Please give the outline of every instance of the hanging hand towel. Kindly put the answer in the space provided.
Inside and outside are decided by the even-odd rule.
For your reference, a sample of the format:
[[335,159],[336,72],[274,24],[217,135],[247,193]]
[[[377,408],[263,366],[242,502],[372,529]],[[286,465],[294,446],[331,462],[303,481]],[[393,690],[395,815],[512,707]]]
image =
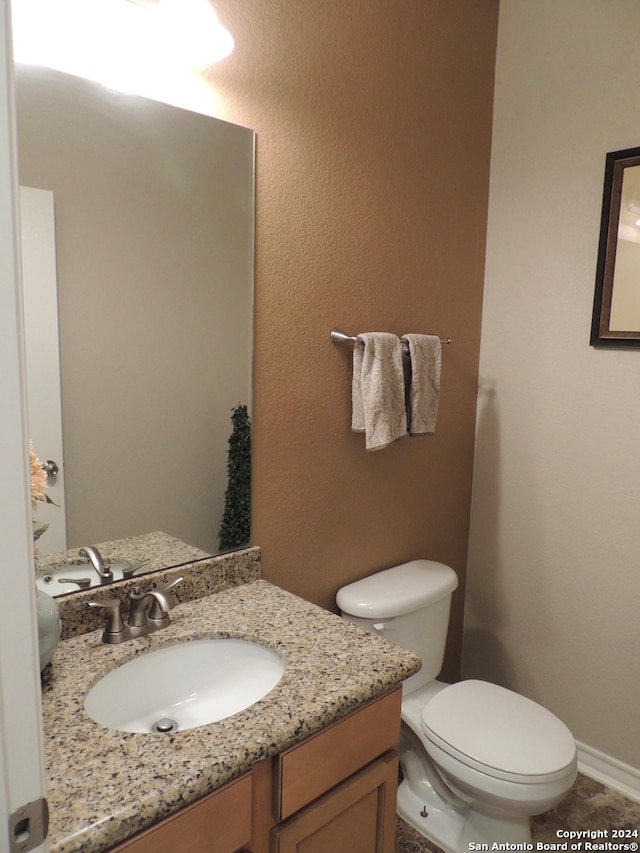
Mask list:
[[360,334],[354,346],[353,360],[352,407],[352,430],[365,433],[365,445],[367,450],[381,449],[407,433],[407,426],[404,393],[404,382],[402,362],[402,343],[396,335],[382,332]]
[[432,335],[407,334],[401,339],[408,343],[411,365],[411,378],[409,398],[409,430],[411,435],[432,434],[435,430],[439,399],[441,367],[441,342],[439,337]]

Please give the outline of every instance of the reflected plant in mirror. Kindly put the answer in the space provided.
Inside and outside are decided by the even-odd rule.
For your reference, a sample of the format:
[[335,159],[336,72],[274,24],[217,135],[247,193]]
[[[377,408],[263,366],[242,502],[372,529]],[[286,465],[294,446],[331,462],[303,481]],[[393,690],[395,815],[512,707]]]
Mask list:
[[[224,510],[231,413],[239,401],[250,412],[251,392],[255,133],[246,128],[142,98],[113,92],[99,85],[48,69],[16,66],[19,179],[29,189],[21,206],[26,328],[29,431],[39,453],[59,464],[59,476],[49,478],[49,493],[60,509],[42,520],[50,525],[40,550],[56,552],[159,531],[206,554],[216,554]],[[59,333],[59,391],[51,393],[50,366],[58,370],[58,358],[35,331],[45,325]],[[62,424],[59,450],[49,448],[56,421]],[[53,288],[53,298],[43,296],[43,290]]]
[[232,415],[232,431],[229,441],[227,468],[228,481],[225,496],[225,507],[219,537],[219,545],[221,552],[244,547],[250,542],[251,454],[251,423],[246,405],[238,404],[234,409]]

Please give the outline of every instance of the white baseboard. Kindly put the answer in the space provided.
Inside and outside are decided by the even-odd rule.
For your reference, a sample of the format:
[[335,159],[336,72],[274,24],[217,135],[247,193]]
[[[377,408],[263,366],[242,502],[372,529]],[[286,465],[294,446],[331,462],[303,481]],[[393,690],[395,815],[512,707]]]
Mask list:
[[640,803],[640,769],[624,763],[583,743],[577,741],[578,761],[578,768],[581,773],[619,792],[625,796]]

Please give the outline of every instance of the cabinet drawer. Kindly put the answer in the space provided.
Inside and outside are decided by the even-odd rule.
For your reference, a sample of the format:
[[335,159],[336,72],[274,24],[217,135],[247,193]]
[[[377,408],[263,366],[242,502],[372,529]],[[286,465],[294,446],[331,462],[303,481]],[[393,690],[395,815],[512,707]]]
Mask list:
[[247,774],[165,819],[156,825],[113,849],[110,853],[232,853],[250,842],[252,830],[252,774]]
[[398,760],[396,752],[386,754],[315,802],[274,829],[272,833],[271,853],[355,853],[360,850],[369,853],[392,853],[395,849],[395,816],[398,773]]
[[399,739],[401,704],[401,686],[372,702],[340,721],[332,725],[300,744],[280,754],[276,760],[275,793],[275,807],[277,821],[285,819],[387,751],[397,749]]

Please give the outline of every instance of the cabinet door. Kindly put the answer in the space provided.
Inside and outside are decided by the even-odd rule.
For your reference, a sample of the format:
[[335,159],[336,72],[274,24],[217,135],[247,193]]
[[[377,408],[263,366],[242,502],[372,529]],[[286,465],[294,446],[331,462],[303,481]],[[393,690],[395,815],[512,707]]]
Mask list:
[[251,837],[252,775],[248,774],[196,802],[130,840],[113,849],[110,853],[233,853],[249,843]]
[[340,785],[289,820],[274,829],[272,835],[272,853],[370,853],[393,853],[395,845],[395,824],[396,794],[398,778],[398,753],[390,752]]

